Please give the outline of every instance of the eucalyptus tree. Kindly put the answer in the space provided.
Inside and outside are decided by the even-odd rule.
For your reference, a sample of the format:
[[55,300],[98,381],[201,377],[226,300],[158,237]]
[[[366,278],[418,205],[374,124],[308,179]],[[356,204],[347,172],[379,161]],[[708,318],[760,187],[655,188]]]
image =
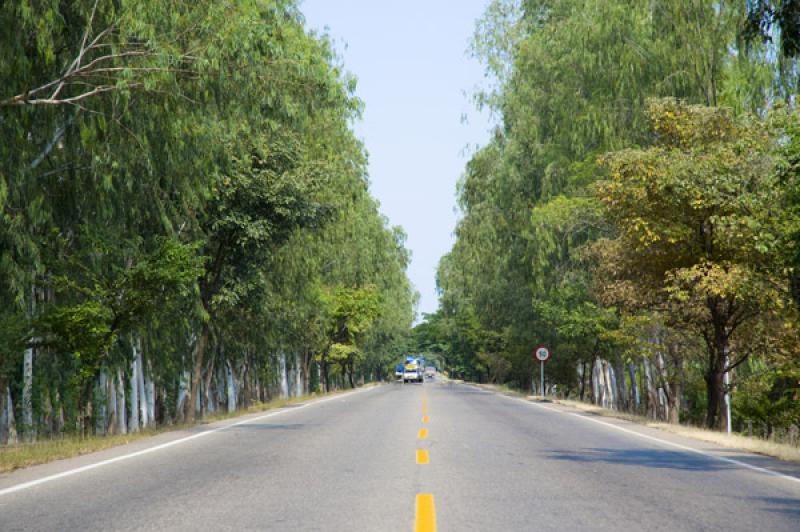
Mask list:
[[[729,106],[735,113],[762,112],[783,93],[775,84],[777,66],[768,46],[747,44],[742,34],[750,4],[743,1],[715,2],[709,0],[637,2],[630,0],[496,0],[478,24],[472,50],[486,65],[490,88],[477,96],[479,104],[489,106],[501,122],[489,143],[471,157],[458,190],[459,205],[464,215],[457,228],[454,248],[441,261],[438,276],[443,313],[451,323],[475,323],[474,346],[464,347],[464,358],[480,366],[480,354],[501,338],[498,356],[512,363],[507,380],[527,387],[531,366],[530,347],[544,340],[557,347],[567,361],[558,383],[572,389],[574,376],[567,368],[594,356],[610,357],[620,380],[633,345],[645,345],[616,328],[640,317],[619,315],[618,309],[606,308],[596,289],[597,257],[587,250],[597,238],[614,237],[617,228],[608,222],[593,192],[604,171],[596,161],[607,152],[653,143],[647,112],[648,97],[670,96],[691,103]],[[639,352],[657,352],[655,345]]]
[[[0,132],[7,141],[0,146],[0,265],[3,299],[16,301],[0,315],[3,324],[0,369],[3,426],[21,401],[26,424],[37,401],[41,419],[67,415],[66,425],[91,428],[85,419],[90,410],[98,418],[97,429],[135,430],[152,419],[157,401],[159,421],[182,416],[179,405],[190,415],[226,398],[230,406],[268,397],[282,345],[303,346],[310,361],[325,335],[304,334],[326,320],[316,312],[324,290],[350,275],[351,267],[338,263],[331,271],[324,257],[312,256],[313,268],[299,271],[292,289],[277,288],[276,280],[292,277],[275,257],[291,256],[293,247],[320,254],[343,242],[307,247],[345,219],[343,213],[355,203],[365,205],[362,218],[352,218],[346,254],[365,259],[374,245],[393,260],[398,251],[367,190],[363,148],[350,131],[360,109],[352,79],[343,74],[328,40],[307,32],[299,8],[290,0],[252,0],[231,5],[204,1],[177,5],[97,0],[94,4],[47,2],[35,10],[20,2],[0,12],[2,26],[13,30],[0,36],[0,81]],[[352,287],[374,284],[384,301],[408,288],[402,260],[395,261],[382,283],[377,262],[370,259],[367,271]],[[304,319],[283,330],[273,321],[302,292],[305,314],[282,315],[283,322]],[[35,382],[32,373],[34,352],[41,366]],[[410,295],[396,304],[410,314]],[[216,381],[228,367],[227,384]]]

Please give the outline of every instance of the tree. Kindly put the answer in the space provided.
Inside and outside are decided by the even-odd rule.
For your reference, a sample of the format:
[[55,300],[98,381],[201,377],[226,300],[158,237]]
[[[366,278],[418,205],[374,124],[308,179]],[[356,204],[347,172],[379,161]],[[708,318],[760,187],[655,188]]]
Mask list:
[[707,426],[725,428],[723,412],[725,392],[724,375],[744,362],[751,354],[758,323],[770,326],[780,323],[788,294],[774,259],[779,254],[783,221],[779,208],[784,202],[774,174],[773,134],[767,124],[755,119],[736,119],[724,110],[687,105],[673,100],[651,101],[649,113],[655,142],[651,149],[619,151],[602,158],[610,177],[598,186],[598,196],[618,234],[615,240],[597,244],[604,249],[602,261],[610,279],[602,288],[606,299],[630,306],[657,307],[668,313],[672,326],[696,331],[706,342]]

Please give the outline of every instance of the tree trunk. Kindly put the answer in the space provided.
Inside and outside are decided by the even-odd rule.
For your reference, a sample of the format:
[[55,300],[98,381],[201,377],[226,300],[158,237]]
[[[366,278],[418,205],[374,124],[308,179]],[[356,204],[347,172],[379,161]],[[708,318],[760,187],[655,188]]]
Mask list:
[[120,434],[127,434],[127,409],[125,391],[125,383],[122,368],[117,368],[117,376],[116,383],[117,389],[116,393],[117,403],[116,409],[117,413],[117,432]]
[[212,405],[213,397],[213,390],[212,383],[215,367],[215,357],[212,357],[209,362],[209,366],[204,381],[204,387],[203,392],[204,404],[203,411],[208,412],[214,412],[214,406]]
[[236,409],[237,401],[235,383],[233,376],[232,366],[231,366],[230,362],[226,360],[226,373],[227,393],[226,391],[227,399],[227,408],[229,413],[234,412]]
[[667,421],[674,424],[679,424],[680,420],[682,393],[682,386],[680,382],[676,381],[671,383],[669,386],[669,413]]
[[323,392],[326,393],[330,391],[330,383],[329,370],[327,361],[324,357],[321,363],[321,374],[323,385]]
[[60,395],[56,389],[56,398],[58,405],[58,411],[56,423],[56,434],[63,435],[65,424],[65,420],[63,402]]
[[117,415],[117,392],[116,394],[117,386],[113,372],[108,386],[109,390],[107,405],[108,416],[107,425],[109,434],[114,434],[116,431]]
[[134,433],[139,431],[140,423],[139,390],[139,365],[138,340],[134,337],[132,340],[133,355],[131,365],[131,373],[129,377],[129,381],[130,391],[129,395],[130,399],[130,415],[128,421],[128,432]]
[[156,427],[155,410],[155,398],[156,400],[155,384],[151,377],[145,380],[145,388],[146,406],[148,422],[148,427]]
[[21,406],[22,412],[22,430],[24,442],[32,442],[35,438],[33,418],[33,406],[32,402],[33,386],[33,365],[34,351],[31,347],[24,351],[23,368],[23,385]]
[[643,359],[644,373],[644,378],[647,395],[647,406],[648,416],[653,419],[658,419],[658,395],[655,387],[654,378],[650,362],[645,358]]
[[710,349],[709,358],[709,366],[704,376],[707,392],[707,403],[706,424],[708,428],[715,428],[723,431],[727,430],[725,386],[724,378],[728,352],[727,345],[727,338],[721,331],[717,331],[715,340],[716,344]]
[[617,399],[618,410],[629,410],[629,405],[628,394],[625,379],[624,363],[618,361],[614,370],[616,386],[615,391]]
[[183,370],[178,383],[178,391],[176,405],[176,417],[178,422],[182,422],[185,421],[188,415],[189,391],[191,379],[191,376],[187,370]]
[[192,377],[192,383],[189,392],[188,404],[191,405],[187,412],[187,421],[191,423],[195,420],[198,415],[202,417],[202,409],[197,413],[196,402],[199,397],[204,361],[204,356],[208,341],[210,331],[207,323],[204,323],[202,329],[200,337],[196,340],[194,351],[194,373]]
[[295,397],[299,397],[304,395],[304,391],[305,387],[304,385],[303,362],[303,356],[299,350],[295,352],[295,360],[294,364],[295,370],[295,388],[294,393]]
[[598,369],[598,365],[600,364],[599,358],[594,358],[592,365],[592,377],[591,381],[592,385],[592,392],[593,402],[596,406],[601,404],[601,395],[600,378]]
[[615,391],[616,387],[614,371],[610,363],[606,361],[603,364],[605,387],[605,396],[606,394],[604,408],[615,409],[616,402]]
[[286,354],[281,350],[278,356],[279,367],[280,383],[280,398],[283,399],[288,398],[289,394],[288,385],[287,369],[286,358]]
[[142,428],[150,426],[150,422],[148,408],[148,401],[145,382],[144,371],[144,367],[141,338],[137,336],[137,348],[135,351],[136,357],[137,383],[139,416],[140,425]]
[[18,442],[18,436],[15,419],[13,400],[10,386],[6,386],[6,390],[7,402],[6,400],[7,422],[7,445],[16,445]]
[[640,406],[641,401],[640,396],[639,385],[637,377],[637,366],[632,363],[628,365],[628,367],[631,385],[631,391],[633,406],[638,413]]
[[108,396],[108,377],[105,370],[101,370],[98,376],[98,390],[96,403],[97,405],[95,419],[95,432],[99,435],[105,435],[107,431],[107,424],[108,412],[107,408]]

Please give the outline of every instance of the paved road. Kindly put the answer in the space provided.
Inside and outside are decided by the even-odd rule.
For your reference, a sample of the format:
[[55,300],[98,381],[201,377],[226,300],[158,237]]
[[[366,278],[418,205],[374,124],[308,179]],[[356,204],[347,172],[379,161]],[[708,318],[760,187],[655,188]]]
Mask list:
[[736,454],[627,423],[576,414],[559,407],[532,403],[449,382],[420,385],[386,385],[260,416],[252,416],[232,427],[230,422],[165,435],[117,449],[0,476],[0,530],[276,530],[419,531],[566,530],[800,530],[800,470],[795,466],[751,455]]

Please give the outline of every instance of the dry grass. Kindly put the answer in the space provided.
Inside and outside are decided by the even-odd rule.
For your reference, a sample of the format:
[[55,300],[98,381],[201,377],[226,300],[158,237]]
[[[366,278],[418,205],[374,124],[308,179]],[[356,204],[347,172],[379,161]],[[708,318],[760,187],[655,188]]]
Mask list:
[[[175,424],[127,435],[93,436],[83,438],[75,437],[66,437],[59,439],[45,440],[33,443],[22,443],[0,448],[0,474],[23,468],[91,453],[122,445],[163,433],[189,428],[191,424]],[[195,423],[202,425],[295,404],[326,395],[334,395],[344,393],[347,389],[323,394],[315,394],[287,399],[280,399],[264,403],[257,403],[246,409],[241,409],[231,413],[224,412],[207,416]],[[365,388],[374,386],[374,384],[367,384]]]
[[157,431],[145,430],[134,434],[84,438],[72,437],[65,437],[61,439],[14,445],[0,448],[0,473],[5,473],[18,469],[90,453],[126,444],[155,435]]
[[[601,416],[621,419],[686,437],[715,444],[727,448],[740,450],[772,457],[787,461],[800,463],[800,448],[789,445],[772,442],[758,438],[735,434],[727,434],[703,428],[683,425],[678,425],[661,422],[656,422],[646,417],[607,409],[578,401],[561,399],[549,399],[557,404],[561,404],[581,411]],[[477,386],[488,390],[515,395],[529,399],[542,400],[540,396],[531,396],[523,394],[506,386],[498,385],[478,384]]]

